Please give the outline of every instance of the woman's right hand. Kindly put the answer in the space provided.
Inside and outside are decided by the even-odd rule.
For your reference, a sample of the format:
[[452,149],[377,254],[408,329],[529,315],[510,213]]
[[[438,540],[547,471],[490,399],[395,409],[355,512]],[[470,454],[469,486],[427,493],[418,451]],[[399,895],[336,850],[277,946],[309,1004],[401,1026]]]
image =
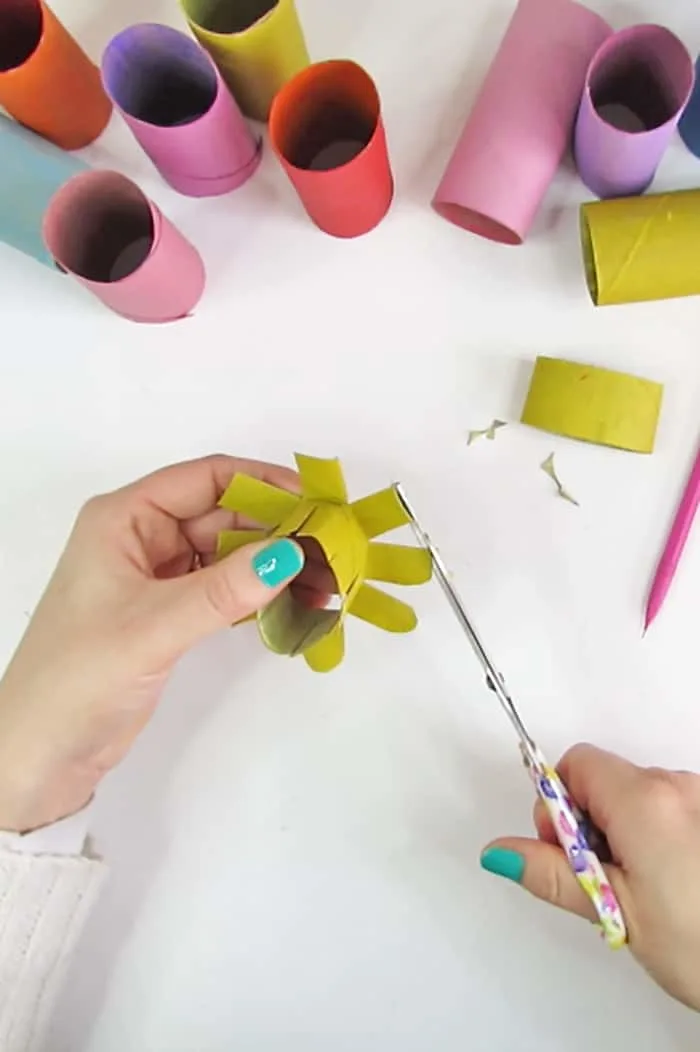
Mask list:
[[[671,996],[700,1012],[700,775],[641,767],[589,745],[577,745],[567,753],[557,767],[571,794],[608,839],[614,863],[605,867],[627,923],[630,950],[649,975]],[[578,885],[542,804],[535,806],[535,822],[539,839],[503,838],[493,842],[482,852],[483,869],[514,881],[539,898],[592,921],[596,919],[590,903]]]

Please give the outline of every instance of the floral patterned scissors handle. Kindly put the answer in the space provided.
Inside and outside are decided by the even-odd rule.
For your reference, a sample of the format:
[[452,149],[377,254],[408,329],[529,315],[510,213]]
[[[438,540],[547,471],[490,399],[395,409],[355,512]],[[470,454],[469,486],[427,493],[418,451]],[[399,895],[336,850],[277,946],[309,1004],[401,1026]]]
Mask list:
[[[556,770],[547,763],[527,731],[503,680],[485,650],[439,552],[420,524],[399,483],[394,483],[394,490],[407,515],[417,539],[430,553],[436,578],[484,671],[488,687],[495,693],[518,736],[523,757],[539,796],[547,810],[560,843],[579,884],[594,906],[602,933],[608,945],[615,950],[624,946],[627,940],[626,928],[621,909],[598,856],[592,848],[589,824],[574,803]],[[598,833],[602,845],[605,839]]]

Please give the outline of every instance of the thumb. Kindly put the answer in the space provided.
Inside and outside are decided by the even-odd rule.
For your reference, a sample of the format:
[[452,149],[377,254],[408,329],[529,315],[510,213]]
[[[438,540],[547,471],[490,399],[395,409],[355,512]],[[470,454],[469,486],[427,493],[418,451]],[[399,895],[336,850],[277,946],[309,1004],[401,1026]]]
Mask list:
[[218,630],[241,621],[267,606],[303,570],[305,558],[302,546],[287,538],[277,538],[272,540],[242,547],[221,561],[172,582],[173,588],[160,620],[168,648],[179,652]]
[[[508,838],[495,841],[485,849],[481,856],[481,866],[485,871],[508,879],[522,886],[538,899],[593,922],[598,920],[594,906],[579,884],[562,849],[557,846],[537,840],[522,838]],[[625,876],[617,866],[609,865],[604,867],[607,877],[625,913],[624,904],[628,899]]]

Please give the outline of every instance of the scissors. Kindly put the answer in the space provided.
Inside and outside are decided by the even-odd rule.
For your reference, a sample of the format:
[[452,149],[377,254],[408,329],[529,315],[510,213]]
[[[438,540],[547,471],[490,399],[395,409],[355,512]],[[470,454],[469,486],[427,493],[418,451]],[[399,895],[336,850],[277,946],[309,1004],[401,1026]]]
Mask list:
[[395,482],[393,489],[407,516],[417,540],[430,554],[436,578],[467,638],[485,674],[487,685],[496,695],[518,736],[522,757],[550,819],[577,881],[594,906],[603,938],[612,949],[619,949],[627,943],[627,932],[621,909],[594,846],[609,860],[609,851],[605,839],[576,806],[558,773],[546,760],[527,730],[503,679],[486,652],[439,552],[420,524],[400,484]]

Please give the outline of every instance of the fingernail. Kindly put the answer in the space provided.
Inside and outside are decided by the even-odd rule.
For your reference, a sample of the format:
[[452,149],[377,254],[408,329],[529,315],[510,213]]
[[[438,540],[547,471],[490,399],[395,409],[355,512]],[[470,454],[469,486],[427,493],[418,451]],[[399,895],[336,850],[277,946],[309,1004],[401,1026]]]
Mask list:
[[252,561],[254,571],[261,582],[269,588],[275,588],[296,576],[304,566],[304,554],[301,547],[289,539],[283,538],[275,541],[255,555]]
[[485,850],[481,857],[481,867],[486,871],[517,883],[521,882],[525,868],[525,860],[523,856],[516,852],[503,848],[495,847]]

